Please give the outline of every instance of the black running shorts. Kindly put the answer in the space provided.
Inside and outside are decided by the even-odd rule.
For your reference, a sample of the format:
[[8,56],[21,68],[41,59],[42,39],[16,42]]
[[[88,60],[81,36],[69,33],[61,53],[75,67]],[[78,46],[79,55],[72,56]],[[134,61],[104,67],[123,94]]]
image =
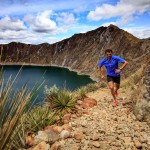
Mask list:
[[112,81],[118,84],[120,84],[120,75],[115,77],[107,75],[107,80],[108,82]]

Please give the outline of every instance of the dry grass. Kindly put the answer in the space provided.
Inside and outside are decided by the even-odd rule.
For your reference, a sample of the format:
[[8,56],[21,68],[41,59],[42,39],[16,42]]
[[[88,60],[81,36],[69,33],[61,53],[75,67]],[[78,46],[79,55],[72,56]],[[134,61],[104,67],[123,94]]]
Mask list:
[[142,66],[141,68],[129,77],[126,79],[122,81],[121,86],[123,88],[131,88],[133,91],[135,88],[135,87],[139,82],[142,78],[143,74],[143,69],[144,69]]
[[8,81],[5,86],[4,83],[4,81],[1,75],[0,95],[0,136],[0,150],[7,150],[11,149],[12,141],[12,136],[14,133],[20,121],[20,119],[24,113],[29,107],[31,103],[32,102],[33,102],[35,94],[37,93],[40,87],[41,86],[38,86],[29,91],[25,85],[19,90],[14,92],[14,94],[12,91],[14,84],[21,70],[20,68],[20,70],[14,79],[12,81],[10,77]]

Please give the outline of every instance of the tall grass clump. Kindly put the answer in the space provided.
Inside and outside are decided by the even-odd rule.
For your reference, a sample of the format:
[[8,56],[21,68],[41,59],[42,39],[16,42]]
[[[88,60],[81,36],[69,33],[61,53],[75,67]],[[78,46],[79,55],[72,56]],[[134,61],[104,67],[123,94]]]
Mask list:
[[49,89],[48,90],[47,86],[45,87],[46,101],[49,107],[53,109],[55,111],[61,114],[62,115],[64,114],[72,111],[75,105],[75,101],[73,96],[71,92],[66,89],[58,89],[55,85]]
[[23,122],[22,122],[25,126],[25,131],[28,133],[35,133],[42,129],[43,129],[47,126],[53,124],[55,121],[55,114],[56,113],[52,112],[52,110],[45,106],[46,107],[42,106],[40,106],[33,108],[33,109],[24,115],[22,119]]
[[91,83],[86,86],[86,90],[87,92],[91,92],[96,91],[99,87],[98,83]]
[[20,90],[13,92],[13,87],[18,75],[20,71],[19,71],[15,78],[12,81],[11,76],[8,80],[6,84],[4,84],[3,76],[1,76],[0,91],[0,150],[5,150],[14,149],[12,148],[13,142],[14,137],[15,139],[15,133],[17,128],[24,113],[25,112],[30,108],[30,106],[34,99],[36,94],[38,91],[40,87],[40,85],[36,87],[35,87],[31,90],[30,91],[28,90],[26,85],[23,85],[23,86]]
[[137,85],[140,81],[142,78],[143,74],[144,66],[142,67],[137,71],[130,76],[124,80],[123,81],[121,85],[121,87],[125,88],[129,88],[130,87],[132,89],[134,89],[135,85]]
[[82,86],[79,88],[74,92],[76,96],[77,99],[83,99],[87,97],[87,93],[91,92],[96,91],[99,87],[98,83],[91,83],[89,84],[85,85],[87,86]]
[[19,122],[19,124],[16,128],[13,134],[13,136],[11,136],[11,145],[8,146],[12,148],[15,150],[17,150],[21,148],[27,148],[31,147],[27,145],[26,141],[26,137],[30,135],[35,135],[38,131],[43,130],[46,126],[51,125],[55,123],[55,113],[51,111],[48,107],[36,106],[36,107],[32,109],[28,112],[24,114],[21,118]]
[[76,92],[76,98],[79,99],[83,99],[88,96],[85,95],[88,93],[86,87],[81,87],[77,89]]

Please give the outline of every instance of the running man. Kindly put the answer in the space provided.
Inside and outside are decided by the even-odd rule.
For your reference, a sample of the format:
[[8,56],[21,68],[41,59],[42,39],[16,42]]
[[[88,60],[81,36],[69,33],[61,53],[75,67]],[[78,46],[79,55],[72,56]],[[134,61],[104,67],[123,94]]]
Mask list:
[[[105,79],[105,77],[103,73],[102,66],[105,66],[107,71],[107,79],[108,85],[109,87],[114,100],[113,104],[112,105],[113,107],[114,105],[114,107],[118,105],[118,102],[116,98],[118,95],[118,90],[120,86],[120,76],[121,72],[128,63],[127,61],[126,61],[122,58],[121,57],[112,55],[113,53],[111,49],[106,49],[105,51],[106,57],[101,60],[100,59],[99,65],[100,71],[100,75],[102,79]],[[122,65],[119,69],[118,67],[118,63],[122,63]]]

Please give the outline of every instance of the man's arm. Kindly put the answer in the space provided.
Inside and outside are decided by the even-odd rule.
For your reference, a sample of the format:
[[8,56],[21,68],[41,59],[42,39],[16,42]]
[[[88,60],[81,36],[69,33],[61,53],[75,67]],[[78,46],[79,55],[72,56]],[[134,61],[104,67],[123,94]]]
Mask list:
[[119,69],[122,70],[128,63],[126,60]]
[[102,67],[99,67],[100,73],[101,78],[104,79],[105,77],[103,73],[103,71]]
[[125,67],[128,63],[126,60],[118,70],[117,68],[115,72],[117,73],[122,72],[120,71],[124,69],[122,68],[126,68]]

